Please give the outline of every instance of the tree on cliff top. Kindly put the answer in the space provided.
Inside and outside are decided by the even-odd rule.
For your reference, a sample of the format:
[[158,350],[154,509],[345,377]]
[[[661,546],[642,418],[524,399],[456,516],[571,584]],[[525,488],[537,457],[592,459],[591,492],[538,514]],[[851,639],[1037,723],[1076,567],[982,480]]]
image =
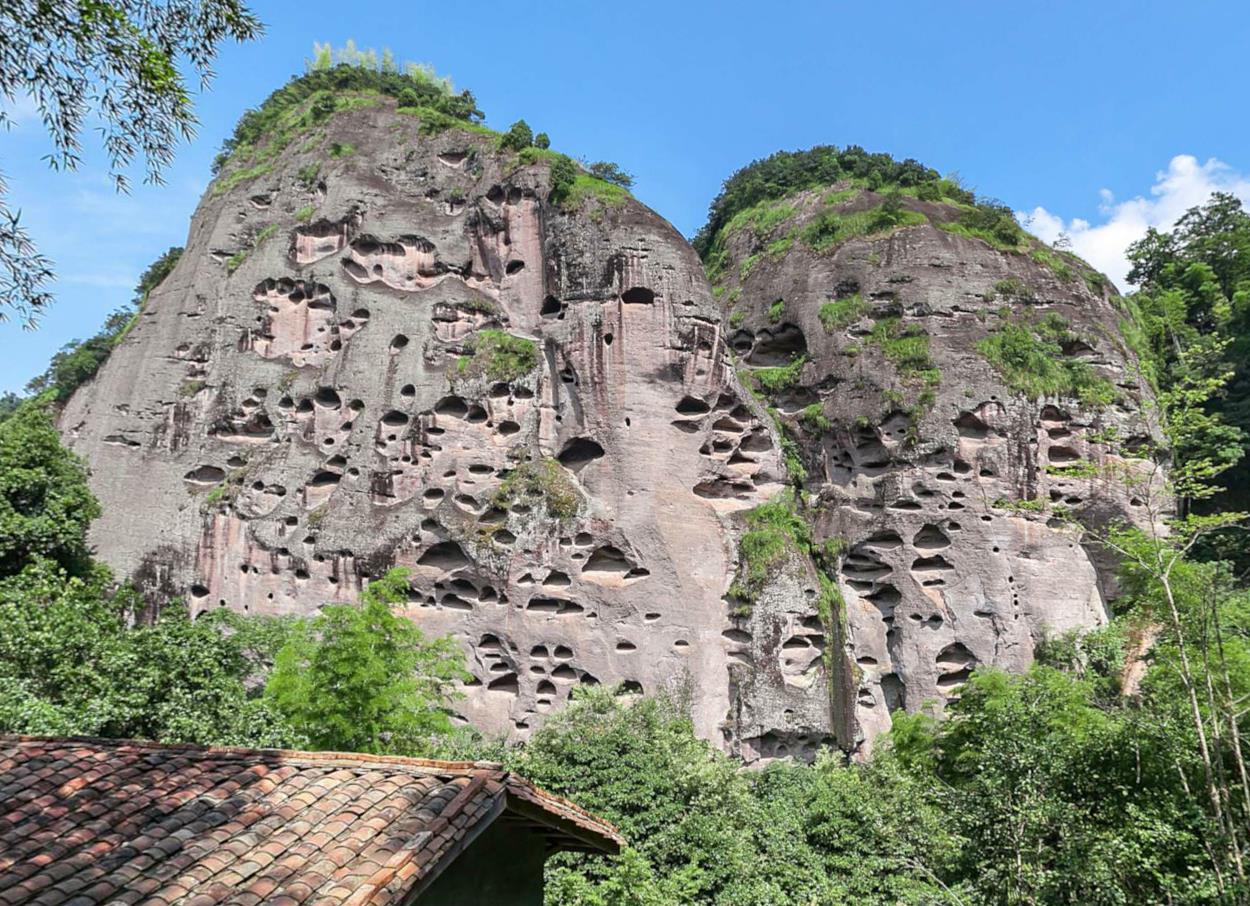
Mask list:
[[[76,3],[49,3],[42,0],[14,0],[0,6],[0,100],[11,102],[28,95],[37,108],[54,149],[48,160],[55,169],[75,169],[81,161],[81,131],[88,116],[98,120],[112,180],[121,192],[127,188],[126,170],[138,157],[144,161],[146,181],[159,183],[179,141],[193,136],[196,123],[191,94],[178,65],[186,64],[206,87],[219,46],[225,39],[248,40],[261,34],[262,24],[240,0],[82,0]],[[31,325],[53,299],[46,287],[53,275],[51,262],[40,255],[6,199],[4,184],[0,179],[0,320],[13,311]],[[0,109],[0,127],[12,120]]]

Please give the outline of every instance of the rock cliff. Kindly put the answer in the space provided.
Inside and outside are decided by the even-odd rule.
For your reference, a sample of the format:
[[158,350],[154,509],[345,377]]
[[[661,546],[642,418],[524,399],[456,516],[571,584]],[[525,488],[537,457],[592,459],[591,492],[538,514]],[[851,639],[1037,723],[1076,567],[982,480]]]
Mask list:
[[[96,379],[68,402],[60,422],[70,445],[88,460],[104,511],[92,537],[103,560],[153,594],[183,594],[195,612],[218,606],[265,614],[309,614],[327,600],[353,600],[364,582],[394,565],[410,568],[409,616],[430,635],[452,634],[462,642],[471,673],[459,715],[484,731],[522,738],[578,684],[620,684],[623,693],[688,693],[697,730],[748,760],[811,753],[829,740],[855,750],[887,726],[890,710],[944,701],[977,663],[1023,668],[1043,633],[1102,621],[1108,577],[1058,516],[1132,517],[1132,491],[1109,475],[1151,431],[1107,289],[1074,264],[1060,268],[943,227],[959,210],[944,202],[891,201],[891,222],[827,243],[829,218],[878,210],[879,195],[838,186],[797,194],[769,224],[720,230],[716,296],[693,249],[667,222],[617,188],[580,172],[570,184],[550,152],[506,152],[486,129],[428,122],[379,96],[348,108],[274,152],[265,166],[227,168],[195,212],[183,257]],[[1059,342],[1076,378],[1047,396],[1020,392],[981,347],[1022,332]]]
[[[1154,464],[1135,455],[1156,443],[1158,431],[1149,418],[1149,390],[1123,337],[1113,287],[1080,260],[1037,243],[989,207],[944,197],[932,186],[928,202],[901,191],[871,191],[847,180],[757,204],[717,231],[708,255],[718,297],[725,301],[728,344],[743,380],[769,406],[812,537],[789,557],[794,575],[827,575],[832,609],[842,614],[844,664],[832,663],[834,726],[844,744],[858,745],[889,728],[891,711],[946,704],[977,664],[1024,670],[1042,637],[1101,624],[1114,586],[1111,565],[1082,545],[1079,527],[1145,519],[1142,499],[1157,476]],[[765,627],[795,594],[784,569],[749,596],[741,629],[754,661],[766,656],[775,639]],[[748,734],[793,751],[764,680],[750,679]]]

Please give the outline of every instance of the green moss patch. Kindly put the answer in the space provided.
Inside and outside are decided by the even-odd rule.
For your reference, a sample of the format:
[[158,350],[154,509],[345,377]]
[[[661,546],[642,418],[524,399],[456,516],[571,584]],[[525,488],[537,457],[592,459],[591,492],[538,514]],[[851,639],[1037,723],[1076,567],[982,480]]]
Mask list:
[[541,504],[546,507],[548,514],[559,519],[571,518],[576,515],[580,502],[580,495],[573,480],[558,462],[548,457],[535,461],[524,462],[511,471],[498,488],[492,500],[494,505],[503,509],[510,509],[515,503]]
[[1063,355],[1063,344],[1077,339],[1063,318],[1053,313],[1038,321],[1032,323],[1010,322],[1004,323],[977,344],[977,349],[1003,378],[1005,383],[1015,391],[1033,399],[1049,396],[1075,398],[1087,405],[1104,406],[1114,402],[1118,395],[1114,386],[1110,381],[1097,375],[1087,362]]
[[862,317],[867,310],[867,306],[858,293],[851,296],[830,301],[822,304],[817,315],[827,332],[847,327]]
[[467,345],[468,354],[459,359],[456,366],[456,377],[481,377],[496,381],[511,381],[521,378],[533,371],[538,366],[538,352],[536,343],[531,340],[514,336],[504,331],[495,329],[480,330]]

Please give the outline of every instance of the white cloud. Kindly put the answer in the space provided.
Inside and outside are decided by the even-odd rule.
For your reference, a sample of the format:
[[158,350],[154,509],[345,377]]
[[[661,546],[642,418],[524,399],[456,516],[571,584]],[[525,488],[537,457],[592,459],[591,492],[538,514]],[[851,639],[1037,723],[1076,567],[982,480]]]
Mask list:
[[1202,164],[1192,155],[1177,155],[1171,159],[1166,170],[1157,172],[1148,198],[1140,195],[1125,201],[1117,201],[1109,190],[1102,189],[1099,207],[1102,222],[1094,223],[1078,218],[1067,220],[1039,205],[1030,212],[1017,212],[1017,216],[1037,237],[1052,243],[1064,232],[1070,238],[1072,250],[1112,278],[1117,285],[1124,289],[1130,265],[1125,255],[1128,246],[1144,235],[1148,227],[1169,230],[1189,208],[1203,204],[1214,191],[1229,192],[1250,203],[1250,179],[1213,157]]

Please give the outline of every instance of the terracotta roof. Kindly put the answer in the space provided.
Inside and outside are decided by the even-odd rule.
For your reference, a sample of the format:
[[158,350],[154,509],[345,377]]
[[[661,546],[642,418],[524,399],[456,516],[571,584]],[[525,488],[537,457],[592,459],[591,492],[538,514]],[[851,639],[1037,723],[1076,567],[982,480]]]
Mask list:
[[623,841],[613,826],[491,763],[446,762],[350,754],[178,746],[112,740],[0,736],[0,904],[146,904],[152,906],[230,904],[391,904],[437,875],[475,835],[504,813],[547,835],[555,848],[616,852]]

